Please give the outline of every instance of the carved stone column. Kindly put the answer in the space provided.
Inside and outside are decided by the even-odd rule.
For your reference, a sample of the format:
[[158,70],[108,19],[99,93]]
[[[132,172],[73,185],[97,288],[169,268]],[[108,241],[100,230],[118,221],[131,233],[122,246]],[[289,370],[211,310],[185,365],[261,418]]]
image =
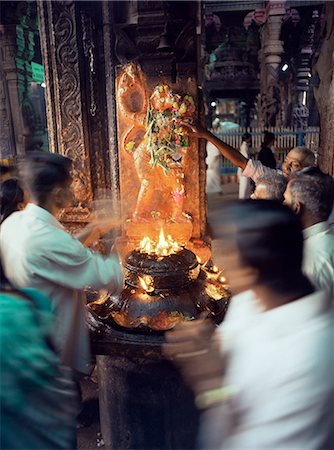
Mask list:
[[[22,142],[21,135],[17,132],[23,128],[23,117],[19,114],[15,117],[16,121],[16,126],[14,129],[11,110],[11,105],[16,105],[17,111],[19,111],[19,106],[18,93],[17,89],[13,89],[17,84],[17,74],[15,61],[16,47],[15,43],[16,31],[16,26],[6,27],[2,25],[0,27],[0,118],[1,122],[0,135],[0,154],[2,159],[13,158],[16,154],[16,149],[22,152]],[[15,140],[14,130],[16,131],[17,135]],[[18,143],[16,148],[15,141]]]
[[320,86],[314,90],[315,98],[318,106],[320,117],[320,147],[318,155],[318,164],[322,170],[334,176],[334,130],[333,126],[334,120],[334,46],[334,2],[330,1],[325,3],[325,20],[323,26],[323,43],[318,60],[314,68],[314,72],[320,77]]
[[46,99],[50,149],[52,151],[67,156],[73,160],[74,189],[77,202],[76,207],[63,213],[61,219],[71,226],[87,220],[90,214],[91,201],[95,198],[105,198],[110,196],[110,165],[108,147],[108,134],[106,104],[103,35],[101,27],[102,21],[102,3],[63,1],[38,1],[42,54],[46,77]]
[[[296,96],[294,109],[293,110],[293,115],[295,127],[300,130],[305,130],[308,125],[309,114],[308,103],[308,94],[310,89],[310,85],[312,68],[312,57],[314,50],[314,38],[315,30],[319,17],[318,11],[314,9],[312,16],[312,21],[308,28],[306,38],[301,50],[300,60],[297,72]],[[303,144],[303,141],[298,144]]]
[[268,19],[262,31],[262,49],[260,62],[262,67],[261,74],[261,121],[264,126],[275,126],[280,109],[279,71],[281,60],[281,56],[284,52],[282,42],[280,39],[280,34],[283,18],[285,11],[285,0],[270,0],[268,4]]
[[31,63],[34,53],[34,36],[35,32],[20,24],[16,24],[8,25],[0,25],[0,50],[1,72],[0,76],[1,92],[1,117],[5,126],[1,133],[1,145],[0,150],[4,157],[15,157],[16,155],[24,154],[28,147],[34,143],[36,130],[44,133],[44,128],[41,130],[37,130],[40,122],[30,98],[31,68]]

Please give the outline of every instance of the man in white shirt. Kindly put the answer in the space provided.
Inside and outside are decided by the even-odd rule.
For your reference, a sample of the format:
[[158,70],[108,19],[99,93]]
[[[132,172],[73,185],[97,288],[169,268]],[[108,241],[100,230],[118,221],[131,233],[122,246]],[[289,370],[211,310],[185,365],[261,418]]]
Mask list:
[[207,144],[207,153],[206,162],[207,166],[206,175],[206,193],[215,193],[222,194],[221,178],[220,173],[221,161],[221,157],[220,153],[217,148],[209,142]]
[[89,286],[94,289],[107,288],[112,291],[121,288],[123,278],[119,259],[117,253],[105,258],[89,250],[67,232],[55,217],[59,210],[71,204],[72,196],[70,185],[72,180],[70,174],[71,160],[60,155],[34,152],[25,158],[21,168],[21,176],[23,183],[29,194],[31,201],[23,211],[15,212],[1,224],[0,245],[0,254],[5,274],[14,286],[21,288],[30,287],[38,289],[50,298],[56,311],[57,321],[55,325],[55,343],[61,354],[62,363],[79,372],[88,373],[90,358],[88,331],[85,322],[85,301],[83,289]]
[[[250,198],[252,191],[251,181],[249,178],[242,175],[242,171],[240,167],[238,168],[239,190],[239,199],[246,199]],[[249,133],[245,133],[242,137],[242,143],[240,148],[240,152],[245,158],[250,159],[250,148],[249,148],[251,141],[251,134]]]
[[167,334],[169,344],[165,346],[165,351],[181,368],[196,394],[197,405],[205,411],[202,421],[200,441],[203,449],[257,449],[270,450],[291,449],[318,450],[332,447],[334,435],[334,320],[331,300],[327,292],[316,292],[301,270],[303,242],[301,224],[290,210],[277,202],[251,200],[241,204],[227,205],[221,222],[220,239],[225,261],[225,271],[232,289],[237,295],[233,297],[226,318],[217,332],[207,319],[180,324]]
[[317,288],[329,290],[328,291],[334,300],[334,235],[329,226],[328,219],[331,212],[334,199],[334,182],[333,178],[321,172],[319,168],[314,167],[304,169],[293,175],[288,184],[285,194],[285,202],[299,217],[303,226],[304,244],[303,270]]
[[[198,138],[202,138],[207,140],[213,144],[219,150],[221,154],[233,164],[241,169],[242,176],[250,178],[256,183],[258,177],[270,174],[274,169],[264,166],[260,161],[249,159],[244,156],[237,150],[231,146],[225,143],[215,136],[209,131],[197,124],[195,125],[182,122],[182,125],[186,127],[192,135]],[[305,167],[314,166],[315,164],[315,157],[312,151],[304,147],[294,147],[287,155],[282,166],[282,171],[283,175],[289,178],[291,174]]]

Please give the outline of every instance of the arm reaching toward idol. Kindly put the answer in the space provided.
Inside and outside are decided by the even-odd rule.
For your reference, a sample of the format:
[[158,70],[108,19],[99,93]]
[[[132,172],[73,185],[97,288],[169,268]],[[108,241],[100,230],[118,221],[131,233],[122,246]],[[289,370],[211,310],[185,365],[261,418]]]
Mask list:
[[223,156],[236,166],[244,170],[249,160],[243,156],[239,151],[233,147],[222,141],[213,134],[198,123],[192,123],[192,124],[182,121],[181,123],[187,130],[190,136],[198,138],[202,138],[207,140],[213,144],[220,152]]

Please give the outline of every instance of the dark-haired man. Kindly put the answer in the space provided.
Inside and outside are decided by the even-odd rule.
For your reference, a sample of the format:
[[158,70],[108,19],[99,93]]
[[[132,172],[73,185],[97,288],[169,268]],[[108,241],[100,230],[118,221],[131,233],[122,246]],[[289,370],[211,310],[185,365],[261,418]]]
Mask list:
[[327,289],[334,298],[334,235],[330,230],[329,225],[327,221],[331,212],[334,200],[334,181],[332,177],[321,172],[320,169],[314,167],[304,169],[294,174],[290,179],[285,194],[285,203],[299,216],[303,226],[304,242],[304,252],[303,269],[317,288],[322,289]]
[[21,180],[31,199],[25,210],[13,213],[1,226],[0,247],[1,258],[6,275],[13,285],[19,287],[32,287],[38,289],[51,299],[57,315],[57,322],[55,328],[55,337],[56,345],[60,352],[63,364],[83,373],[88,372],[89,354],[89,345],[88,334],[85,324],[85,310],[83,290],[87,285],[94,289],[107,288],[115,290],[121,286],[123,279],[118,254],[113,254],[106,258],[92,252],[86,248],[66,231],[56,218],[60,209],[70,205],[72,200],[71,183],[71,160],[60,155],[37,152],[32,152],[22,163],[20,169]]
[[328,293],[324,291],[316,291],[302,271],[303,236],[300,221],[288,208],[277,202],[252,200],[226,205],[216,235],[219,240],[231,288],[236,295],[232,299],[226,318],[217,331],[209,319],[186,322],[178,325],[166,335],[165,351],[181,369],[197,395],[197,406],[203,409],[201,443],[202,449],[263,449],[303,449],[308,450],[332,448],[334,436],[334,404],[332,400],[334,389],[334,320],[332,303]]
[[[182,125],[186,127],[193,136],[205,139],[210,142],[219,150],[221,154],[233,164],[242,170],[242,176],[249,177],[256,183],[257,178],[261,176],[266,175],[272,171],[275,170],[265,166],[259,161],[246,158],[237,150],[231,146],[225,143],[215,136],[209,131],[197,124],[195,125],[182,122]],[[305,167],[314,166],[315,164],[315,157],[312,151],[304,147],[295,147],[288,153],[283,163],[282,168],[283,175],[288,178],[289,178],[291,174]]]

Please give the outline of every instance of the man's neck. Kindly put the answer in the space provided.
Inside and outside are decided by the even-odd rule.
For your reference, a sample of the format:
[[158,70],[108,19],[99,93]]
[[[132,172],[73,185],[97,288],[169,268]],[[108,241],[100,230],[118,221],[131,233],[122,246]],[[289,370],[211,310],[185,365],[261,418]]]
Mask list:
[[30,202],[46,210],[52,215],[55,217],[56,217],[60,209],[51,202],[46,202],[42,203],[33,200]]
[[302,225],[303,229],[309,228],[310,227],[314,225],[323,221],[316,217],[309,215],[306,216],[301,218]]
[[[285,289],[275,289],[275,284],[278,285],[278,282],[274,283],[260,284],[253,289],[262,306],[265,311],[277,308],[311,294],[314,290],[308,279],[301,273],[296,274],[296,282],[295,286],[292,281],[287,280],[284,284]],[[283,282],[282,280],[281,286],[283,286]],[[293,280],[293,278],[289,279]]]

